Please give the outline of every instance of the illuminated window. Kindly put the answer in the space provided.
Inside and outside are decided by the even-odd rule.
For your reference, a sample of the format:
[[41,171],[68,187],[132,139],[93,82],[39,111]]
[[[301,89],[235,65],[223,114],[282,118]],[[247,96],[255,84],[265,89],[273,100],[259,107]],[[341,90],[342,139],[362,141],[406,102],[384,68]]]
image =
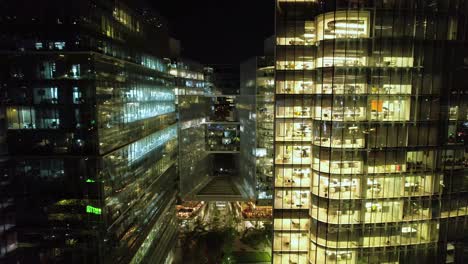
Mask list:
[[45,103],[52,104],[57,104],[58,102],[58,88],[56,87],[50,87],[46,88],[35,88],[33,89],[33,93],[34,103],[37,104]]
[[370,16],[368,11],[337,11],[321,15],[317,17],[317,40],[331,39],[342,38],[365,38],[369,37],[369,22]]

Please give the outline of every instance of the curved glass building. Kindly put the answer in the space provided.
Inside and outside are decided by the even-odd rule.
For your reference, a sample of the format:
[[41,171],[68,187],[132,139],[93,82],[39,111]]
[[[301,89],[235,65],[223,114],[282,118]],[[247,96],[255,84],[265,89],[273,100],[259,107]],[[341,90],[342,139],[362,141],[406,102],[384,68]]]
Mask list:
[[282,264],[323,263],[467,263],[468,213],[467,121],[468,85],[466,79],[468,72],[468,0],[276,0],[276,31],[275,154],[274,227],[273,262]]

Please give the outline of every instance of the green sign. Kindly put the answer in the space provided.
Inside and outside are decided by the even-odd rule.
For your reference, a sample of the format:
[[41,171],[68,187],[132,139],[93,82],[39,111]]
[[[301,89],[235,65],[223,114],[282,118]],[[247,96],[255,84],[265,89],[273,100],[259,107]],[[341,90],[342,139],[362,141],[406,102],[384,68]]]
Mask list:
[[86,183],[93,183],[96,181],[92,179],[88,179],[87,178]]
[[101,211],[103,211],[99,208],[93,207],[94,206],[87,205],[86,208],[86,212],[90,214],[101,215]]

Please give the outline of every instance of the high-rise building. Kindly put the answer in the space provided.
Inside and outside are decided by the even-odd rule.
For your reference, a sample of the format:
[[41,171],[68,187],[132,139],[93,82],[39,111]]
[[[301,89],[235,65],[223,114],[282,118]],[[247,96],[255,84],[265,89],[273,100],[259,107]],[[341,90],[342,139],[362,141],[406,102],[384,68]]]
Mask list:
[[210,157],[206,150],[206,119],[210,112],[211,100],[209,90],[210,83],[207,79],[205,73],[205,67],[198,63],[184,59],[180,59],[172,63],[171,74],[175,77],[176,81],[177,108],[179,124],[179,164],[180,186],[180,194],[183,199],[195,199],[196,193],[192,192],[212,174]]
[[[249,117],[254,117],[251,122],[245,122],[244,130],[252,134],[247,137],[245,149],[253,158],[252,168],[247,168],[255,174],[254,184],[256,188],[256,201],[257,205],[271,205],[273,194],[273,134],[274,112],[274,62],[272,56],[255,56],[241,64],[241,89],[240,87],[241,98],[245,98],[251,100],[249,113],[245,115],[244,119],[249,121]],[[244,166],[249,162],[243,162]]]
[[162,56],[167,55],[169,43],[165,21],[156,14],[139,13],[121,1],[100,0],[96,1],[18,1],[0,2],[0,80],[1,120],[5,119],[7,154],[0,158],[0,263],[164,263],[176,239],[177,223],[175,216],[175,204],[177,192],[177,135],[174,81]]
[[274,224],[273,263],[467,263],[468,213],[467,129],[468,19],[468,0],[276,0],[276,9],[275,157]]
[[[236,201],[254,199],[254,167],[243,163],[244,158],[250,157],[252,152],[248,147],[249,141],[241,141],[241,137],[255,140],[254,136],[250,137],[246,134],[254,130],[242,130],[242,120],[248,120],[248,111],[243,111],[247,108],[253,106],[241,100],[238,95],[223,95],[222,92],[237,91],[239,80],[232,82],[236,71],[229,67],[225,72],[225,66],[218,69],[207,67],[186,59],[180,59],[172,64],[171,74],[175,76],[179,124],[179,157],[180,195],[183,200],[194,201]],[[247,112],[247,119],[240,117]]]

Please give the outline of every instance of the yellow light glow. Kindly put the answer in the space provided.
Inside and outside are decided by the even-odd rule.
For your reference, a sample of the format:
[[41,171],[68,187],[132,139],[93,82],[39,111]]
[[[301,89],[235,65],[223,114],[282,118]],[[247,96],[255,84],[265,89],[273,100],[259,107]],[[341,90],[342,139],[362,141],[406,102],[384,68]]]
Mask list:
[[365,24],[349,23],[344,23],[340,22],[342,23],[337,23],[336,22],[335,27],[351,29],[365,29],[366,27],[366,25]]

